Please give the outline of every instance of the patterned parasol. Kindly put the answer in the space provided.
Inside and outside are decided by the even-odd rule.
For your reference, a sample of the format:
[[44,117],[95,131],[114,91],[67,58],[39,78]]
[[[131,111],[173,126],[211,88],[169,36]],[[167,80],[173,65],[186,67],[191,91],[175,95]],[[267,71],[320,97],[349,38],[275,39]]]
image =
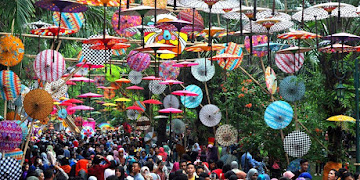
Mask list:
[[276,75],[274,71],[271,67],[267,67],[265,72],[265,76],[266,86],[268,90],[271,94],[275,94],[277,90],[277,82]]
[[199,80],[197,81],[205,82],[210,80],[215,74],[215,66],[213,65],[211,65],[210,61],[205,59],[206,58],[196,59],[195,63],[198,63],[198,65],[194,66],[191,67],[191,72],[195,79]]
[[215,138],[218,143],[223,146],[230,146],[237,143],[237,136],[238,132],[237,131],[233,126],[226,124],[221,126],[216,130]]
[[44,89],[45,90],[49,93],[51,94],[54,99],[64,97],[67,92],[68,88],[68,86],[63,84],[65,84],[65,81],[63,79],[59,79],[50,83],[46,83]]
[[[242,49],[239,44],[233,43],[234,42],[229,42],[226,48],[220,51],[219,55],[224,54],[229,54],[238,56],[240,58],[234,59],[233,58],[226,60],[228,61],[224,61],[224,59],[220,59],[218,62],[221,68],[225,68],[227,70],[233,70],[239,67],[241,63],[243,58],[243,54]],[[226,62],[226,66],[225,64]]]
[[318,51],[325,53],[346,53],[356,51],[356,47],[350,46],[349,45],[336,43],[337,44],[334,44],[324,47],[318,49]]
[[118,35],[126,37],[130,37],[136,34],[136,32],[127,31],[126,29],[129,28],[136,26],[141,25],[141,18],[138,16],[120,16],[120,29],[119,26],[119,11],[117,11],[113,14],[111,23],[113,28]]
[[42,0],[35,2],[35,5],[44,9],[51,11],[66,12],[70,13],[74,13],[83,12],[87,10],[87,7],[74,1],[68,0],[58,0],[54,1],[46,0]]
[[320,8],[309,7],[309,8],[304,9],[304,16],[302,16],[302,11],[299,11],[295,13],[292,15],[292,19],[297,21],[300,22],[302,21],[302,17],[305,22],[310,21],[320,20],[328,18],[329,16],[328,11],[327,13],[324,9]]
[[286,151],[288,155],[294,157],[301,157],[305,155],[309,151],[311,144],[311,140],[309,136],[305,133],[297,130],[298,131],[294,131],[286,136],[284,140],[284,147],[285,153]]
[[[61,18],[60,27],[63,27],[74,31],[74,33],[78,32],[84,23],[85,22],[84,15],[80,12],[78,13],[61,13]],[[53,15],[53,21],[55,25],[55,26],[59,26],[60,17],[60,13],[58,12],[54,12]]]
[[[292,22],[287,20],[283,20],[274,24],[270,27],[269,32],[270,33],[280,32],[288,29],[292,27],[295,24]],[[244,29],[251,32],[256,33],[263,33],[268,32],[268,31],[267,27],[262,24],[260,24],[257,22],[252,21],[250,26],[250,23],[244,26]],[[271,19],[270,17],[269,19]]]
[[127,118],[131,120],[136,120],[138,117],[139,119],[140,113],[137,113],[139,112],[131,109],[130,109],[126,111],[127,113]]
[[151,82],[150,80],[149,87],[150,91],[154,94],[160,94],[164,92],[166,88],[166,85],[161,84],[159,83],[163,81],[159,80],[152,80]]
[[40,20],[38,20],[38,21],[25,24],[24,27],[28,27],[33,30],[36,29],[38,29],[44,27],[50,27],[51,25],[51,24],[44,22]]
[[198,94],[198,96],[181,96],[181,103],[187,108],[194,108],[198,107],[201,103],[203,98],[203,93],[201,89],[201,88],[196,85],[188,85],[185,89],[185,90]]
[[[82,54],[87,61],[94,65],[102,65],[109,61],[109,58],[110,60],[112,54],[112,50],[96,50],[89,48],[94,44],[83,43],[82,46]],[[89,41],[95,38],[101,38],[104,36],[98,35],[92,35],[86,40]]]
[[299,79],[295,76],[288,76],[280,82],[279,91],[281,96],[286,100],[292,102],[300,100],[305,94],[305,85],[303,81]]
[[20,179],[20,178],[22,174],[22,168],[19,162],[15,159],[11,157],[5,157],[0,159],[0,166],[2,167],[0,170],[0,179],[4,180],[11,179],[11,180]]
[[0,64],[4,65],[5,66],[14,66],[18,64],[23,59],[24,51],[24,45],[20,39],[11,35],[5,35],[0,37]]
[[178,19],[190,22],[192,23],[192,25],[188,25],[183,27],[182,30],[184,32],[199,32],[203,30],[205,26],[204,25],[204,21],[200,14],[197,10],[193,9],[182,9],[177,16]]
[[21,87],[21,83],[19,78],[13,71],[9,70],[2,70],[4,71],[0,71],[0,89],[1,97],[6,100],[12,100],[19,96],[20,95]]
[[154,144],[157,142],[157,137],[155,132],[148,132],[144,137],[144,141],[147,143]]
[[52,112],[53,108],[53,100],[51,96],[47,91],[39,89],[34,89],[36,90],[32,90],[25,96],[24,103],[24,108],[25,112],[29,115],[29,117],[36,119],[43,119],[49,115]]
[[95,82],[94,82],[96,86],[103,86],[105,83],[105,77],[103,76],[95,76],[94,79]]
[[[295,54],[276,54],[275,57],[275,62],[278,68],[284,72],[287,73],[291,74],[297,72],[302,66],[304,62],[304,53],[299,53]],[[294,72],[294,68],[295,66],[295,70]]]
[[313,33],[301,30],[295,30],[297,31],[292,31],[282,34],[278,35],[277,37],[280,39],[310,39],[321,38],[321,36]]
[[179,100],[178,99],[175,95],[170,95],[172,94],[168,95],[163,99],[163,104],[164,108],[179,108],[180,104]]
[[268,126],[274,129],[282,129],[289,125],[292,120],[293,116],[293,110],[292,108],[287,102],[283,101],[276,101],[272,103],[266,108],[264,116],[265,121]]
[[[268,39],[268,37],[264,35],[254,35],[256,36],[252,36],[252,45],[254,46],[267,43]],[[267,51],[259,51],[253,50],[253,55],[258,57],[262,57],[266,55],[267,53]],[[250,52],[250,40],[249,36],[246,36],[244,41],[245,47],[248,52]]]
[[128,77],[132,84],[137,84],[141,83],[142,79],[142,73],[137,71],[131,70],[128,76]]
[[209,127],[213,127],[217,125],[220,121],[222,116],[221,114],[221,110],[215,105],[211,104],[206,104],[208,105],[203,106],[200,111],[199,114],[199,118],[202,123],[206,126]]
[[55,81],[62,77],[64,73],[66,68],[65,61],[62,55],[58,52],[54,50],[48,50],[50,49],[42,51],[36,56],[33,66],[34,70],[38,78],[44,81],[50,82]]
[[0,122],[0,150],[5,151],[10,151],[16,149],[14,148],[18,148],[21,143],[22,139],[22,130],[20,126],[14,121],[10,121],[6,120]]
[[143,53],[135,51],[130,51],[130,52],[127,57],[127,63],[129,67],[133,70],[140,72],[143,71],[149,67],[151,59],[149,54],[145,53]]
[[177,63],[176,62],[175,60],[169,60],[160,64],[159,69],[159,76],[162,77],[163,80],[175,80],[178,76],[180,72],[180,68],[172,66]]
[[58,117],[62,119],[65,119],[67,116],[67,110],[65,109],[60,109],[58,112]]
[[182,120],[178,119],[173,119],[171,122],[171,126],[172,126],[171,128],[174,133],[177,134],[181,134],[185,132],[186,128],[185,124]]
[[136,127],[143,131],[145,131],[149,129],[150,127],[150,122],[149,118],[145,116],[141,116],[137,121],[136,123]]

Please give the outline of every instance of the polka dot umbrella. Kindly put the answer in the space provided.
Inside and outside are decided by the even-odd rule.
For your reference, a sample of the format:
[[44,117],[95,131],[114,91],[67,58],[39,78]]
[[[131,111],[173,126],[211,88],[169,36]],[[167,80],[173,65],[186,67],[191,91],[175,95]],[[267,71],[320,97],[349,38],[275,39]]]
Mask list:
[[237,134],[238,134],[236,129],[232,126],[227,124],[223,125],[222,125],[218,128],[217,129],[215,134],[215,138],[218,143],[223,146],[230,146],[237,143]]
[[20,39],[11,35],[5,35],[1,37],[0,38],[0,64],[4,65],[5,66],[14,66],[18,64],[23,59],[24,51],[24,45]]
[[311,140],[309,136],[306,133],[296,130],[286,136],[283,143],[285,152],[290,156],[295,157],[301,157],[308,153],[309,150],[311,146]]
[[137,84],[141,83],[142,79],[142,73],[137,71],[131,70],[128,76],[128,77],[132,84]]
[[164,92],[166,88],[166,85],[162,84],[159,83],[163,81],[159,80],[151,80],[149,84],[149,88],[152,93],[155,94],[160,94]]

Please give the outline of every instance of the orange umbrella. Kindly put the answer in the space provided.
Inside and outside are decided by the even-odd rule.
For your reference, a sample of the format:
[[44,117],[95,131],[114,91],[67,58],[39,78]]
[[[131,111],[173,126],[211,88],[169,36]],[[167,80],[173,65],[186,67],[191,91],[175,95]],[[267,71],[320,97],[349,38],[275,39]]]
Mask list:
[[301,30],[295,30],[297,31],[293,31],[285,33],[278,35],[278,38],[283,39],[308,39],[321,38],[321,36],[314,33],[309,32]]
[[214,51],[218,51],[223,49],[226,47],[222,44],[212,44],[211,46],[207,43],[200,43],[202,44],[198,44],[188,47],[185,48],[186,51],[199,52],[209,51],[213,50]]
[[125,78],[121,78],[115,81],[116,82],[121,84],[124,83],[130,83],[131,81]]
[[34,89],[36,90],[32,90],[25,96],[24,101],[24,109],[25,111],[31,118],[36,119],[43,119],[49,115],[52,112],[53,108],[53,101],[52,97],[47,91],[40,89]]
[[18,64],[23,59],[24,51],[24,45],[20,39],[11,35],[5,35],[0,38],[0,64],[4,65],[5,66],[14,66]]
[[343,44],[341,44],[337,43],[337,44],[330,45],[325,47],[319,48],[319,51],[325,53],[331,53],[340,52],[338,53],[349,52],[355,51],[358,49],[355,47]]

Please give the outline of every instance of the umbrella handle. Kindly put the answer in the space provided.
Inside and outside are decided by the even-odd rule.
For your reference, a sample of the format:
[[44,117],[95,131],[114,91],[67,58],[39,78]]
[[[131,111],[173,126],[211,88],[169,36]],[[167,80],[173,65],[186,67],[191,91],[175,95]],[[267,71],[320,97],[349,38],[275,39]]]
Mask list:
[[31,121],[30,131],[27,137],[27,140],[25,144],[23,156],[20,164],[22,166],[25,160],[26,154],[28,147],[28,146],[32,132],[33,132],[33,126],[35,119],[33,119],[32,123]]

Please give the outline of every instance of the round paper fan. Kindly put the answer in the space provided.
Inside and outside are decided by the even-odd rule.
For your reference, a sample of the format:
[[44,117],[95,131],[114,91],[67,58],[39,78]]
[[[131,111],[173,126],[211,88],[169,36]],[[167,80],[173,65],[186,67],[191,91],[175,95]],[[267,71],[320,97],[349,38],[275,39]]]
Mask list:
[[233,126],[226,124],[221,126],[216,130],[215,138],[218,143],[223,146],[229,146],[237,143],[237,134],[238,134],[236,130]]
[[163,106],[166,108],[177,108],[175,109],[179,108],[180,104],[179,100],[178,99],[175,95],[168,95],[164,98],[163,102]]
[[264,116],[265,121],[268,126],[274,129],[282,129],[288,126],[292,120],[293,116],[293,110],[292,108],[287,102],[283,101],[276,101],[272,103],[266,108]]
[[203,106],[200,111],[199,114],[199,118],[202,123],[206,126],[209,127],[213,127],[217,125],[220,121],[222,116],[221,113],[220,109],[215,105],[211,104],[206,104],[208,105]]
[[287,135],[284,140],[284,147],[285,153],[286,151],[288,155],[294,157],[301,157],[308,153],[309,150],[311,145],[311,140],[309,136],[305,133],[300,131],[293,131],[293,132]]
[[288,76],[280,82],[279,91],[281,96],[286,100],[292,102],[300,100],[305,94],[305,85],[303,81],[298,79],[296,76]]
[[150,91],[154,94],[160,94],[164,92],[166,88],[166,85],[162,84],[159,83],[163,81],[159,80],[152,80],[151,82],[150,80],[149,87]]

